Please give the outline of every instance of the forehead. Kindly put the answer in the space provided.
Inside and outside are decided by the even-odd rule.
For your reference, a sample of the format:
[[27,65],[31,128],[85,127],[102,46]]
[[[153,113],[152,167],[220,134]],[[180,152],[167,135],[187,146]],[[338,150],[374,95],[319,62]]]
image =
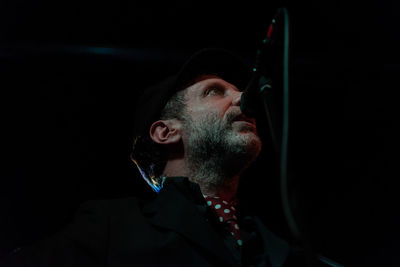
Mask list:
[[227,88],[228,89],[232,89],[236,91],[239,91],[237,87],[234,85],[228,82],[219,76],[214,74],[202,74],[193,79],[185,89],[189,95],[192,93],[196,93],[197,91],[201,91],[209,86],[215,85],[219,85]]

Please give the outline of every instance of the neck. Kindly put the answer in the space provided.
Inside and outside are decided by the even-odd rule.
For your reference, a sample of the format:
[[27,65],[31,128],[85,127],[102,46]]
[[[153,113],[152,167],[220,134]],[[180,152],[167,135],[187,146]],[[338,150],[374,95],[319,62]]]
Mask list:
[[181,158],[177,157],[171,157],[167,162],[163,174],[168,177],[177,176],[183,176],[188,177],[190,181],[197,183],[200,187],[201,191],[204,195],[211,196],[217,196],[222,198],[227,201],[235,199],[236,197],[239,180],[239,175],[231,177],[232,176],[227,177],[226,175],[221,174],[213,168],[204,164],[202,168],[197,168],[194,170],[188,167],[187,161]]
[[167,162],[165,167],[163,173],[166,177],[181,176],[189,177],[189,173],[190,173],[187,168],[184,160],[181,158],[175,157],[177,158],[170,158]]
[[237,190],[239,179],[239,175],[228,175],[221,166],[216,161],[211,160],[209,161],[205,161],[201,164],[187,164],[189,172],[189,179],[199,185],[203,194],[209,196],[218,196],[228,201],[229,200],[236,198]]
[[190,161],[188,164],[190,172],[190,176],[193,181],[199,184],[203,194],[209,196],[218,196],[228,201],[236,198],[237,190],[239,181],[240,173],[232,170],[236,168],[234,168],[229,164],[213,157],[208,159],[201,162],[197,161],[198,162]]
[[211,183],[205,184],[198,181],[197,181],[200,187],[203,194],[207,196],[217,196],[223,199],[223,200],[230,201],[235,199],[237,194],[237,189],[238,185],[239,177],[235,177],[229,179],[222,184],[209,184]]

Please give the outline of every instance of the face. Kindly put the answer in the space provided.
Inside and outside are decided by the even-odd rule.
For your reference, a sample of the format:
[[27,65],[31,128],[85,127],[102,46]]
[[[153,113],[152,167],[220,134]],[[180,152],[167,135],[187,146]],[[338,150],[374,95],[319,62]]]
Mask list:
[[231,124],[233,129],[242,134],[249,134],[251,133],[257,135],[256,128],[256,121],[253,119],[245,117],[240,110],[240,102],[242,93],[233,85],[215,75],[203,75],[198,78],[193,85],[187,88],[186,99],[187,112],[194,121],[200,120],[209,114],[212,114],[218,117],[223,122]]
[[223,173],[224,176],[234,175],[249,165],[259,155],[261,148],[261,142],[257,133],[255,120],[248,118],[241,113],[240,108],[240,102],[242,93],[232,84],[214,75],[206,75],[198,78],[193,85],[188,87],[185,95],[186,105],[186,118],[184,124],[183,140],[189,162],[193,168],[205,168],[221,172],[229,171],[232,173]]

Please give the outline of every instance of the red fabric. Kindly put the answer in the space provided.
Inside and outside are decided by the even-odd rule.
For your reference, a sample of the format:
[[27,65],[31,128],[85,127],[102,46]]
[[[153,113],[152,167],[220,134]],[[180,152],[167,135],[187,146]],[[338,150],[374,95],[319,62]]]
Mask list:
[[228,202],[218,197],[214,197],[206,196],[205,198],[207,205],[211,208],[218,218],[220,222],[226,224],[231,233],[237,241],[237,243],[240,247],[243,244],[241,239],[239,226],[237,221],[236,212],[235,208],[236,204],[235,202]]

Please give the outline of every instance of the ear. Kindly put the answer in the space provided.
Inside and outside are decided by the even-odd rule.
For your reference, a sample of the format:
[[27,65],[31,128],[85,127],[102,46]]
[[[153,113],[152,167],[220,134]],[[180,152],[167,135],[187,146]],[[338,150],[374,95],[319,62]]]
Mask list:
[[181,122],[175,119],[170,119],[172,120],[160,120],[153,123],[150,128],[150,136],[153,141],[160,144],[167,144],[178,143],[181,139]]

